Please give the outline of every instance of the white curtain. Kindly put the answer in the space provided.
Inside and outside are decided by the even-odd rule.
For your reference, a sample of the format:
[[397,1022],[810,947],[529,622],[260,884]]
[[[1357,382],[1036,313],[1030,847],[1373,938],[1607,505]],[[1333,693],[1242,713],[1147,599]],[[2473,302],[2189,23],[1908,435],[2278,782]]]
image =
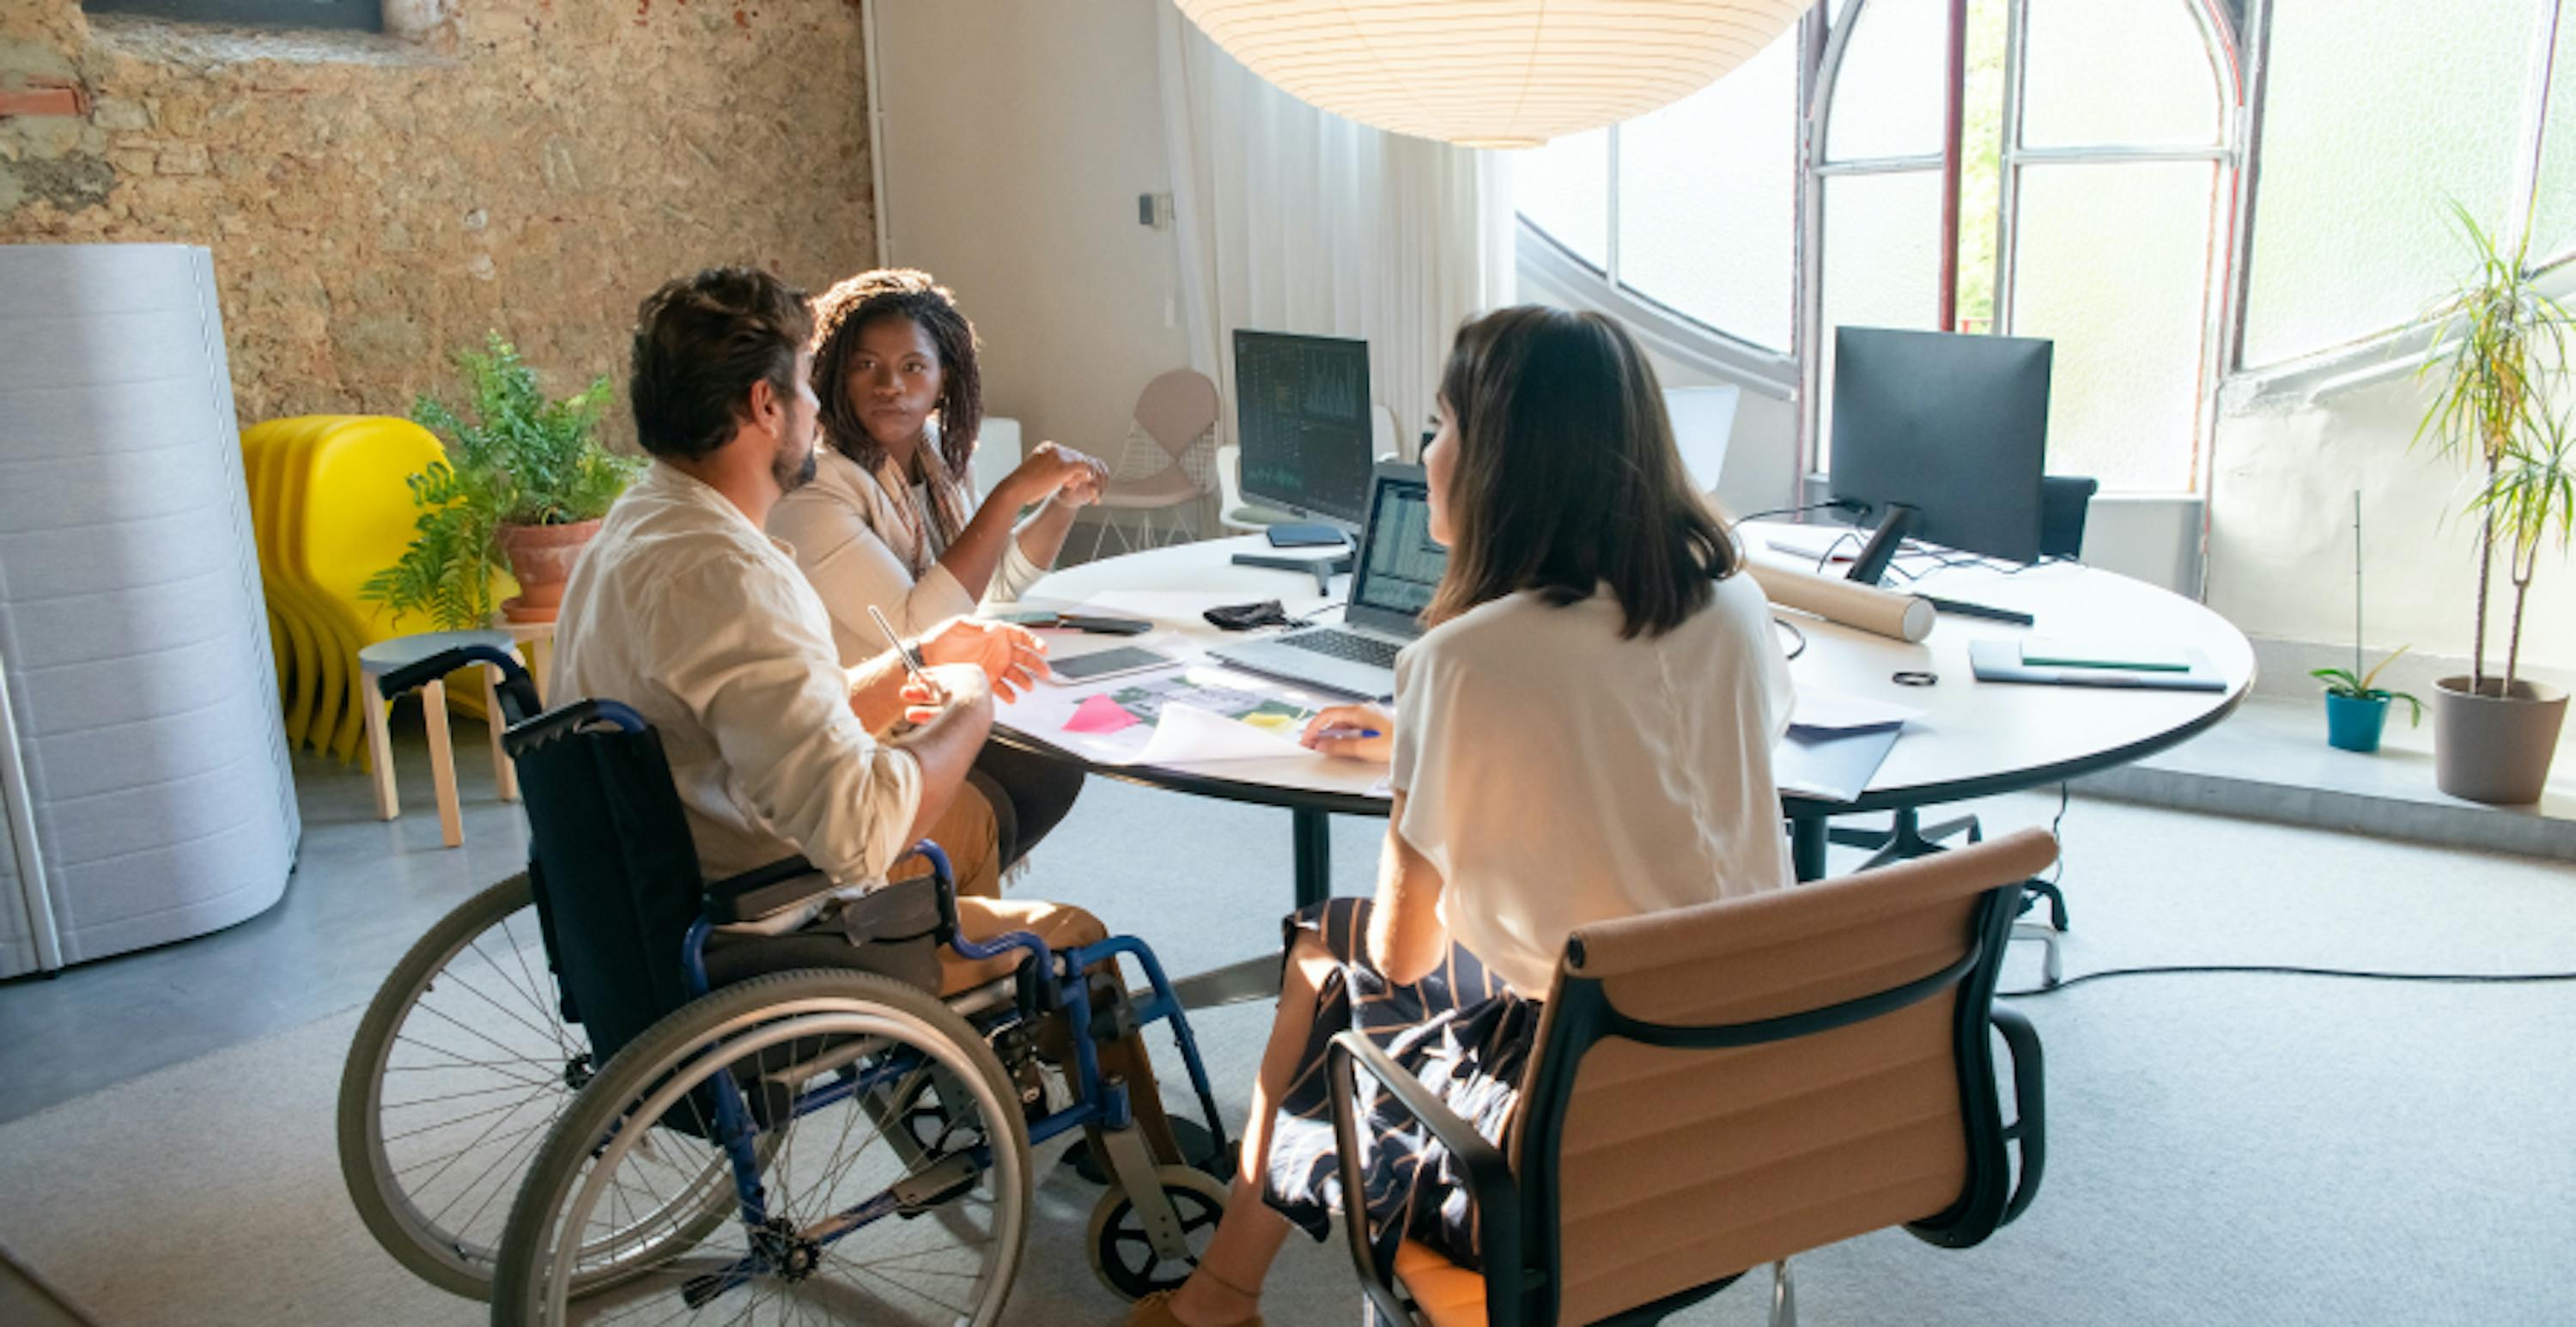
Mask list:
[[1400,449],[1411,460],[1432,409],[1440,370],[1456,327],[1469,315],[1513,302],[1514,274],[1509,169],[1493,153],[1374,130],[1300,102],[1243,67],[1165,0],[1160,6],[1162,99],[1181,271],[1181,291],[1193,366],[1218,382],[1222,403],[1221,439],[1235,438],[1231,337],[1236,328],[1357,338],[1368,341],[1372,398],[1394,412]]

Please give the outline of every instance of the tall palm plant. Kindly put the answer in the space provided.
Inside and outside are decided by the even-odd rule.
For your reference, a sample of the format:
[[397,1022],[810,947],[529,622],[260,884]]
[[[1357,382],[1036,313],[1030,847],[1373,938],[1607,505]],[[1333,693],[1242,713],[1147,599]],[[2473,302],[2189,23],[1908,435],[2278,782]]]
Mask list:
[[[2541,389],[2566,372],[2569,311],[2540,291],[2527,268],[2528,231],[2509,253],[2455,200],[2449,207],[2477,261],[2474,271],[2424,316],[2436,329],[2417,377],[2435,381],[2438,391],[2415,433],[2418,444],[2431,437],[2443,456],[2466,459],[2483,474],[2479,494],[2470,504],[2482,517],[2471,681],[2473,694],[2483,694],[2492,566],[2501,522],[2511,519],[2512,504],[2496,500],[2498,476],[2517,446],[2541,423]],[[2517,582],[2514,642],[2508,656],[2508,678],[2519,646],[2523,578]]]
[[2501,695],[2513,696],[2527,595],[2543,547],[2553,540],[2563,552],[2576,532],[2576,422],[2565,416],[2542,416],[2509,444],[2471,506],[2484,516],[2491,538],[2501,538],[2507,552],[2508,578],[2515,594]]

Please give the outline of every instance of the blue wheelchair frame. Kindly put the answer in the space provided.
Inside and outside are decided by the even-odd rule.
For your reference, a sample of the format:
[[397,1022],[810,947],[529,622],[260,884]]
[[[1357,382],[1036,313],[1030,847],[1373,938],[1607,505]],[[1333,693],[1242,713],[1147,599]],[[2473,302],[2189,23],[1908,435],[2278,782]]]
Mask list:
[[[1222,1166],[1231,1152],[1194,1035],[1157,957],[1142,940],[1124,935],[1058,952],[1032,933],[1014,930],[979,943],[959,931],[952,866],[943,848],[924,838],[908,852],[928,862],[939,914],[936,938],[970,961],[1023,952],[1020,973],[1044,973],[1048,984],[1033,1002],[1028,982],[1009,1005],[973,1025],[988,1038],[1005,1027],[1033,1023],[1052,1010],[1062,1010],[1073,1051],[1073,1104],[1026,1124],[1031,1147],[1088,1125],[1115,1132],[1133,1126],[1132,1104],[1126,1082],[1102,1080],[1094,1036],[1090,968],[1123,956],[1136,960],[1152,994],[1133,1006],[1135,1029],[1168,1020]],[[510,725],[503,740],[511,754],[598,721],[629,734],[647,734],[651,726],[630,707],[612,700],[590,699],[541,712],[535,687],[517,659],[506,651],[479,645],[450,650],[383,676],[378,683],[388,699],[469,664],[490,664],[502,671],[499,693]],[[789,1249],[781,1242],[757,1237],[771,1219],[755,1144],[760,1127],[732,1073],[712,1076],[717,1142],[730,1162],[740,1219],[754,1232],[750,1252],[729,1267],[690,1280],[683,1295],[693,1309],[761,1275],[782,1269]],[[795,1096],[787,1116],[792,1120],[897,1082],[918,1069],[924,1058],[916,1051],[888,1056],[868,1069],[855,1062],[835,1070],[833,1081]],[[826,1233],[802,1236],[826,1246],[902,1210],[902,1201],[889,1189],[816,1224]],[[687,928],[679,957],[689,1002],[711,993],[703,951],[718,922],[704,911]],[[965,1150],[980,1172],[992,1164],[988,1141]]]

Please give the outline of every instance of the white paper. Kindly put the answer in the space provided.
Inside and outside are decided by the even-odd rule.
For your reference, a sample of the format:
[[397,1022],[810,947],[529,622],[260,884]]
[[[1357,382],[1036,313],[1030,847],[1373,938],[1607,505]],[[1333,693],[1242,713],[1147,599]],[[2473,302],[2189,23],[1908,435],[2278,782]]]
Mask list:
[[1826,733],[1852,732],[1899,726],[1925,716],[1923,710],[1829,689],[1800,684],[1796,690],[1796,702],[1790,724],[1793,730]]
[[[1322,701],[1296,689],[1221,667],[1196,664],[1177,674],[1166,670],[1083,683],[1040,685],[1011,703],[997,707],[997,720],[1017,731],[1102,764],[1178,764],[1290,757],[1306,762],[1327,759],[1301,746],[1293,736],[1305,713],[1320,708]],[[1137,691],[1155,693],[1122,706],[1141,720],[1112,732],[1074,732],[1066,729],[1087,702]],[[1273,715],[1289,712],[1266,728],[1219,713],[1212,705],[1263,706]]]
[[1135,763],[1165,765],[1313,755],[1293,738],[1185,704],[1173,703],[1161,709],[1160,720]]

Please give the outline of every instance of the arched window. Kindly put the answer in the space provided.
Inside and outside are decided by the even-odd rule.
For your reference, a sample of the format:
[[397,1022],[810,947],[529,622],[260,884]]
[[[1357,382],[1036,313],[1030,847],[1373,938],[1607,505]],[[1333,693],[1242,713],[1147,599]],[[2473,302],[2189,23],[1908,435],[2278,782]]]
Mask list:
[[2189,492],[2199,487],[2211,386],[2219,369],[2238,163],[2240,86],[2232,21],[2215,0],[1844,0],[1818,70],[1807,179],[1807,309],[1799,356],[1807,371],[1807,461],[1820,471],[1829,459],[1832,328],[1857,325],[2030,335],[2055,341],[2048,444],[2051,472],[2094,476],[2112,491]]
[[2540,269],[2576,257],[2576,19],[2567,0],[2481,0],[2477,3],[2423,4],[2416,0],[2349,0],[2329,6],[2275,2],[2262,10],[2263,92],[2257,132],[2260,148],[2241,360],[2248,367],[2387,358],[2387,339],[2452,286],[2468,257],[2449,210],[2455,201],[2511,251],[2529,227],[2528,266]]
[[1692,97],[1626,123],[1560,140],[1515,158],[1514,190],[1520,214],[1566,254],[1609,282],[1617,292],[1727,341],[1754,360],[1771,359],[1785,389],[1795,316],[1795,223],[1801,31],[1794,26],[1753,59]]

